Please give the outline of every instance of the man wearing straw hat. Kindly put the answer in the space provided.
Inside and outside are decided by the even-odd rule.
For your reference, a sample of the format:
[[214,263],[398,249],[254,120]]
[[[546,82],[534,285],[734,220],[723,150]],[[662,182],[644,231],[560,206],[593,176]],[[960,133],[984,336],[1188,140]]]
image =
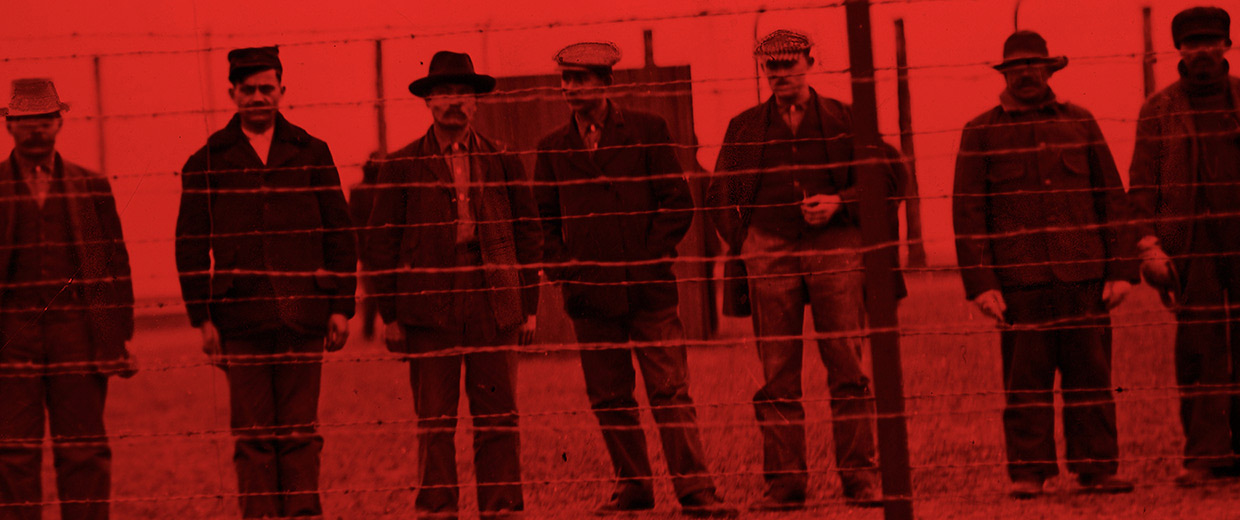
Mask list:
[[469,54],[441,51],[431,58],[428,75],[409,84],[410,93],[425,99],[434,121],[427,134],[382,160],[367,242],[367,267],[376,271],[373,283],[389,350],[410,355],[410,377],[418,423],[420,487],[416,501],[417,511],[430,517],[456,518],[459,497],[455,437],[463,365],[466,394],[475,429],[473,443],[479,508],[484,519],[517,517],[523,509],[516,391],[517,347],[533,341],[540,288],[537,267],[526,267],[541,260],[542,251],[536,204],[520,158],[472,127],[478,96],[493,91],[495,79],[476,72]]
[[[711,185],[708,206],[717,228],[734,258],[725,263],[724,313],[737,316],[751,315],[765,382],[754,396],[754,406],[763,438],[765,493],[754,510],[788,510],[804,508],[808,484],[805,412],[802,403],[803,318],[808,304],[816,332],[827,336],[815,342],[828,373],[835,459],[847,504],[870,507],[881,504],[875,451],[874,408],[869,379],[861,363],[864,316],[861,238],[850,107],[811,88],[807,77],[814,63],[809,36],[790,30],[775,30],[757,43],[754,53],[773,93],[768,101],[736,115],[729,124]],[[899,192],[897,168],[883,166],[885,198]],[[903,277],[893,272],[897,298],[904,295]],[[891,156],[890,147],[884,147],[883,156]]]
[[1067,66],[1067,57],[1050,57],[1045,40],[1033,31],[1016,31],[1004,43],[1002,63],[994,67],[1005,76],[1007,87],[1000,95],[1000,104],[971,121],[964,128],[955,171],[953,212],[958,260],[966,296],[1000,325],[1003,378],[1007,404],[1003,419],[1012,497],[1029,498],[1042,494],[1044,481],[1058,474],[1053,391],[1056,370],[1061,374],[1067,467],[1075,475],[1083,493],[1120,493],[1132,491],[1133,483],[1117,478],[1118,454],[1115,407],[1111,393],[1111,342],[1109,310],[1118,306],[1137,277],[1135,252],[1127,240],[1127,200],[1111,153],[1093,116],[1083,108],[1057,100],[1047,82],[1053,73]]
[[239,112],[187,160],[182,172],[183,187],[176,227],[176,261],[183,295],[191,324],[200,330],[204,351],[224,369],[229,383],[231,422],[236,438],[234,458],[243,517],[322,516],[318,484],[322,438],[316,431],[323,351],[342,349],[348,334],[348,318],[353,315],[357,265],[354,230],[328,145],[287,121],[278,109],[285,91],[282,65],[276,47],[236,49],[228,53],[230,92]]
[[1200,485],[1220,476],[1235,476],[1240,465],[1240,399],[1235,388],[1240,379],[1240,211],[1240,79],[1230,72],[1225,55],[1231,48],[1229,13],[1217,7],[1194,7],[1178,13],[1172,20],[1173,40],[1181,55],[1180,80],[1152,96],[1141,108],[1134,155],[1130,170],[1131,188],[1144,279],[1161,292],[1164,303],[1175,313],[1178,323],[1174,347],[1177,383],[1180,387],[1180,417],[1185,436],[1183,469],[1176,482],[1185,488]]
[[63,159],[54,149],[67,105],[61,103],[51,79],[15,79],[9,107],[0,109],[15,145],[10,157],[0,164],[0,519],[39,519],[43,500],[41,472],[45,421],[50,425],[61,519],[106,519],[109,515],[111,453],[104,425],[104,410],[109,374],[133,375],[133,367],[125,347],[133,332],[133,298],[129,261],[113,195],[107,179]]
[[[685,513],[702,516],[734,516],[735,510],[722,504],[705,463],[696,412],[688,390],[687,355],[679,312],[676,279],[672,270],[677,246],[691,225],[694,204],[673,147],[667,123],[657,115],[625,109],[609,98],[607,90],[613,83],[613,67],[620,59],[620,50],[610,42],[585,42],[567,46],[554,56],[561,74],[561,91],[572,112],[568,122],[542,139],[536,161],[536,194],[543,226],[548,278],[562,283],[565,310],[573,321],[588,397],[600,425],[618,483],[609,500],[595,512],[606,515],[654,508],[652,472],[635,399],[634,357],[640,367],[677,497]],[[631,341],[650,343],[626,346]]]

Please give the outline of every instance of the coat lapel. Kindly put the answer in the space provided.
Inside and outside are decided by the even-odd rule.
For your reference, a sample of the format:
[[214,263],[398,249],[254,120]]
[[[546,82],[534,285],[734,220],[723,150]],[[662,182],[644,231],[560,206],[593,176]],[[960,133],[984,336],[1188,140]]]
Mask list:
[[[621,112],[615,107],[611,106],[607,122],[604,126],[597,150],[593,154],[594,163],[602,170],[620,153],[628,149],[628,145],[633,144],[634,139],[632,133],[626,125]],[[578,133],[578,141],[581,138]]]
[[816,101],[821,130],[824,138],[829,166],[828,169],[832,184],[839,190],[845,189],[851,185],[849,173],[852,169],[853,151],[852,142],[850,134],[851,125],[841,119],[842,115],[831,109],[825,101],[811,90],[813,97]]
[[14,227],[16,219],[16,190],[14,184],[16,180],[13,170],[13,156],[0,164],[0,219],[3,219],[0,223],[0,274],[7,274],[9,270],[9,262],[13,249],[7,246],[13,245],[14,233]]
[[575,170],[594,176],[601,176],[602,172],[586,147],[577,129],[574,117],[570,114],[570,121],[566,127],[559,147]]
[[418,154],[420,158],[420,162],[431,172],[434,177],[436,182],[441,184],[446,189],[452,189],[454,180],[448,167],[446,159],[440,149],[436,139],[433,136],[433,129],[429,129],[422,140],[421,146]]

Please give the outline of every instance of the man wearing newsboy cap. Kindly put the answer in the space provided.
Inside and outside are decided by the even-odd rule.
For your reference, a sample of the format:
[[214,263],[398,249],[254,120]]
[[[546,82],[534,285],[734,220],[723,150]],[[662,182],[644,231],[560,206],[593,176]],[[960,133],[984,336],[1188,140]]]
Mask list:
[[[589,400],[598,420],[619,482],[610,498],[596,512],[606,515],[654,508],[652,472],[634,394],[634,357],[642,372],[676,494],[685,513],[700,516],[733,516],[736,511],[721,502],[706,464],[694,406],[688,390],[687,356],[679,313],[676,280],[672,270],[677,246],[691,225],[693,201],[674,150],[667,123],[658,115],[625,109],[606,94],[613,81],[613,67],[621,58],[619,49],[611,42],[584,42],[567,46],[553,57],[560,71],[562,93],[572,112],[566,124],[542,139],[536,161],[536,194],[543,227],[548,278],[562,283],[565,310],[572,320],[578,342],[589,344],[615,344],[615,348],[583,348],[579,352]],[[634,348],[624,345],[631,341],[651,342]],[[601,265],[597,262],[625,262],[630,265]]]
[[1042,494],[1044,481],[1057,474],[1053,388],[1057,370],[1061,376],[1067,468],[1076,475],[1082,493],[1120,493],[1132,491],[1133,483],[1117,478],[1118,454],[1115,407],[1111,391],[1111,340],[1109,310],[1119,305],[1138,276],[1127,231],[1127,202],[1113,158],[1091,113],[1079,106],[1058,100],[1047,82],[1053,73],[1067,66],[1067,57],[1049,55],[1045,39],[1034,31],[1014,32],[1003,45],[1003,61],[995,67],[1007,81],[998,105],[969,122],[963,131],[955,172],[953,212],[957,254],[966,296],[999,324],[1003,378],[1007,404],[1003,420],[1012,497],[1031,498]]
[[[781,28],[763,37],[754,47],[754,56],[773,93],[767,101],[744,111],[730,121],[712,179],[707,205],[716,227],[733,257],[725,265],[724,313],[752,317],[764,381],[752,399],[762,435],[765,489],[762,499],[750,507],[759,510],[792,510],[804,508],[808,492],[808,454],[802,393],[803,323],[806,305],[810,308],[816,333],[841,336],[815,340],[828,374],[835,460],[847,504],[870,507],[881,504],[875,451],[874,408],[869,379],[861,363],[861,341],[854,334],[864,326],[864,277],[859,267],[861,238],[850,107],[811,88],[808,76],[814,64],[809,35]],[[892,197],[900,187],[896,168],[882,165],[884,197]],[[895,297],[904,296],[903,278],[894,273]]]
[[0,519],[39,519],[43,501],[41,469],[45,420],[50,426],[61,518],[98,520],[109,518],[111,454],[104,426],[104,410],[109,374],[132,375],[134,369],[125,347],[133,333],[133,298],[129,261],[114,198],[106,178],[65,160],[54,148],[67,105],[61,103],[51,79],[14,79],[9,107],[0,109],[14,142],[14,150],[0,165]]
[[1240,78],[1230,74],[1225,54],[1231,47],[1229,13],[1217,7],[1194,7],[1178,13],[1172,20],[1172,36],[1182,58],[1179,64],[1180,80],[1150,97],[1140,111],[1135,149],[1130,171],[1130,195],[1135,214],[1142,273],[1147,283],[1159,290],[1165,304],[1175,313],[1178,323],[1174,346],[1177,385],[1180,389],[1180,417],[1185,435],[1183,469],[1176,482],[1183,487],[1197,486],[1217,477],[1235,475],[1240,464],[1240,397],[1233,392],[1240,376],[1240,234]]
[[476,73],[469,54],[441,51],[431,58],[428,75],[409,84],[410,92],[424,99],[434,121],[425,135],[382,160],[367,244],[367,268],[376,270],[373,284],[389,350],[410,356],[410,377],[418,423],[418,460],[421,483],[416,500],[418,512],[434,518],[456,518],[459,497],[455,438],[462,374],[475,430],[473,444],[479,508],[483,519],[516,518],[523,509],[516,387],[518,345],[528,344],[534,336],[539,292],[538,268],[526,267],[541,260],[542,249],[535,201],[519,157],[472,127],[478,96],[495,88],[495,78]]
[[348,334],[347,320],[354,312],[356,254],[351,219],[328,145],[285,119],[278,108],[285,91],[282,66],[277,47],[235,49],[228,53],[230,94],[238,110],[229,123],[188,159],[182,171],[182,191],[176,229],[176,259],[182,291],[191,324],[201,332],[203,351],[224,369],[229,383],[231,422],[236,438],[234,458],[243,517],[322,516],[318,485],[322,439],[316,431],[323,351],[342,349]]

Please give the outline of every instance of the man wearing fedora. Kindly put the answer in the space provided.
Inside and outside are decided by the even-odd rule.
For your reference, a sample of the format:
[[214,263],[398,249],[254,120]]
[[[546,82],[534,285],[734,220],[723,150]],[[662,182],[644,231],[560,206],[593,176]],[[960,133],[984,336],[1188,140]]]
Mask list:
[[[560,71],[562,93],[572,113],[567,123],[542,139],[535,164],[536,192],[543,229],[548,278],[562,283],[565,310],[572,320],[577,340],[585,345],[579,352],[588,395],[619,481],[610,499],[596,511],[603,514],[652,509],[654,505],[652,473],[635,394],[634,356],[640,366],[676,493],[685,513],[706,516],[736,514],[721,502],[706,466],[695,409],[688,391],[687,355],[679,312],[676,279],[672,269],[677,247],[692,223],[693,201],[674,151],[667,123],[657,115],[625,109],[608,98],[606,91],[613,81],[613,66],[621,59],[618,47],[605,41],[571,44],[554,55]],[[631,341],[649,342],[634,348],[623,346]],[[598,262],[622,262],[626,265],[602,265]],[[616,344],[615,348],[597,348],[601,344]]]
[[[852,336],[823,338],[815,341],[828,374],[836,461],[846,502],[859,506],[881,505],[873,425],[874,406],[869,379],[861,363],[862,342],[855,334],[864,327],[864,309],[860,226],[850,107],[811,88],[807,76],[814,63],[809,36],[781,28],[760,39],[753,53],[773,93],[767,101],[744,111],[729,122],[706,203],[732,258],[725,267],[724,313],[736,316],[751,316],[765,383],[754,395],[754,406],[763,438],[765,492],[754,510],[793,510],[805,507],[808,483],[805,411],[801,403],[804,307],[810,306],[816,333],[840,333]],[[899,187],[896,169],[883,166],[885,197],[894,195]],[[899,298],[904,295],[903,278],[896,273],[893,283]]]
[[473,443],[479,508],[484,519],[516,517],[523,509],[516,390],[518,344],[528,344],[534,335],[539,294],[537,264],[542,254],[536,205],[520,158],[472,127],[478,96],[492,91],[496,83],[492,77],[476,73],[469,54],[441,51],[432,56],[427,76],[409,84],[410,92],[426,101],[434,122],[425,135],[391,154],[382,162],[367,242],[367,268],[375,270],[374,287],[389,350],[410,355],[410,377],[418,423],[420,489],[415,502],[420,513],[455,518],[459,496],[454,443],[463,364],[465,389],[475,429]]
[[322,438],[316,432],[323,352],[341,349],[348,335],[347,319],[353,315],[357,265],[354,234],[347,206],[328,145],[285,119],[278,109],[285,90],[282,65],[276,47],[236,49],[228,53],[230,92],[239,112],[188,159],[182,171],[183,188],[176,228],[176,260],[182,291],[191,324],[200,330],[204,352],[225,370],[229,385],[232,427],[236,438],[234,459],[244,517],[322,516],[318,485]]
[[957,254],[967,297],[1000,325],[1002,368],[1007,404],[1003,418],[1012,496],[1027,499],[1042,494],[1044,480],[1057,474],[1053,388],[1056,370],[1060,372],[1068,469],[1075,474],[1083,492],[1119,493],[1132,491],[1132,483],[1116,478],[1118,452],[1115,408],[1111,392],[1111,342],[1109,310],[1119,305],[1138,276],[1132,245],[1127,240],[1127,200],[1111,154],[1093,116],[1084,108],[1057,100],[1047,82],[1053,73],[1067,66],[1066,57],[1049,57],[1045,40],[1033,31],[1017,31],[1004,42],[1003,62],[994,67],[1004,75],[1007,87],[1000,95],[1000,104],[969,122],[964,129],[955,172],[953,212]]
[[1240,260],[1240,132],[1240,79],[1230,74],[1225,54],[1231,47],[1229,13],[1217,7],[1194,7],[1178,13],[1172,20],[1173,39],[1180,54],[1180,80],[1152,96],[1141,108],[1130,178],[1142,272],[1147,283],[1158,289],[1179,322],[1175,340],[1176,381],[1180,388],[1180,417],[1185,435],[1183,471],[1176,479],[1181,486],[1196,486],[1218,476],[1234,475],[1240,455],[1240,398],[1233,392],[1218,392],[1219,387],[1232,388],[1240,379]]
[[0,109],[15,145],[11,155],[0,164],[0,519],[39,519],[41,514],[44,423],[50,425],[61,519],[107,519],[109,515],[111,453],[104,425],[104,411],[109,375],[132,376],[133,366],[125,346],[133,334],[133,298],[129,261],[113,194],[106,178],[63,159],[54,149],[67,105],[61,103],[52,81],[47,79],[14,79],[9,107]]

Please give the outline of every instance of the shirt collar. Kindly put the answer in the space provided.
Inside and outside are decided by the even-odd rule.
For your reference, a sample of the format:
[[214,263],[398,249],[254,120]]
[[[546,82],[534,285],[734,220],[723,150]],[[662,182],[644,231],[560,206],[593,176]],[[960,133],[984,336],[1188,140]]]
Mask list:
[[791,106],[795,106],[799,111],[804,112],[809,104],[810,101],[814,96],[812,89],[806,89],[798,99],[791,103],[785,103],[777,97],[775,99],[776,108],[781,112],[787,111]]
[[40,163],[31,162],[27,159],[15,153],[14,158],[18,167],[17,169],[23,176],[34,175],[37,167],[42,166],[50,177],[55,170],[56,154],[52,154],[46,159]]
[[[440,153],[445,155],[449,152],[453,142],[441,138],[433,125],[432,127],[432,135],[435,141],[436,147]],[[472,148],[472,144],[474,133],[471,125],[459,143],[468,151]]]

